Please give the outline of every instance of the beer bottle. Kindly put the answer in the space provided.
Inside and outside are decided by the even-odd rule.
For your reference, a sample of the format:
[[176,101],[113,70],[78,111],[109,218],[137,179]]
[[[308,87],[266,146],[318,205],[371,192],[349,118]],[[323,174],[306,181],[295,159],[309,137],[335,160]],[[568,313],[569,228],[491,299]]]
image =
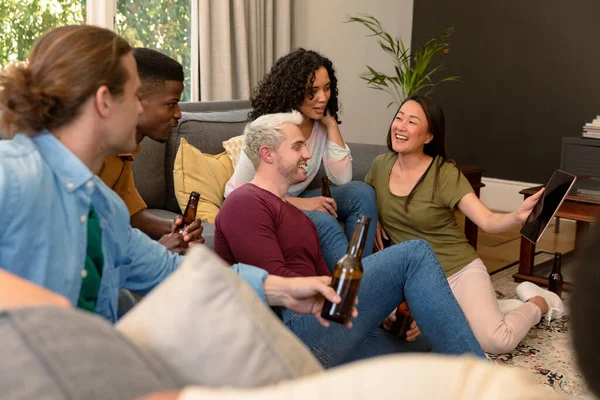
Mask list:
[[186,227],[193,223],[196,219],[197,208],[200,195],[199,193],[192,191],[190,194],[188,202],[183,216],[182,223],[177,227],[176,231],[182,235]]
[[325,197],[331,197],[329,182],[327,175],[324,175],[322,178],[322,196]]
[[403,302],[396,310],[396,321],[393,323],[390,331],[394,334],[399,336],[404,339],[406,338],[406,333],[410,328],[410,326],[413,320],[412,314],[409,309],[407,302]]
[[363,269],[361,259],[365,244],[370,221],[370,217],[360,216],[355,227],[347,252],[336,264],[333,274],[331,286],[341,298],[341,302],[336,305],[326,300],[325,301],[321,315],[324,319],[330,320],[342,324],[347,323],[350,319],[363,273]]
[[548,278],[548,290],[554,292],[560,297],[562,293],[563,277],[561,273],[561,253],[556,252],[554,258],[553,268],[551,273]]

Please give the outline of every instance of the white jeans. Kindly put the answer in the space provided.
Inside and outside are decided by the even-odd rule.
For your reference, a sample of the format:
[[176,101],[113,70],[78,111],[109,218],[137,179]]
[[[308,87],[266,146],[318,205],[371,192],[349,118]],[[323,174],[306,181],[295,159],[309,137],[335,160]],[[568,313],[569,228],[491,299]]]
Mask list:
[[497,298],[488,272],[481,259],[476,259],[458,272],[448,278],[449,285],[465,315],[476,337],[484,351],[495,354],[505,353],[514,350],[531,328],[541,320],[541,311],[537,306],[531,303],[526,303],[520,307],[506,314],[502,314],[498,307]]

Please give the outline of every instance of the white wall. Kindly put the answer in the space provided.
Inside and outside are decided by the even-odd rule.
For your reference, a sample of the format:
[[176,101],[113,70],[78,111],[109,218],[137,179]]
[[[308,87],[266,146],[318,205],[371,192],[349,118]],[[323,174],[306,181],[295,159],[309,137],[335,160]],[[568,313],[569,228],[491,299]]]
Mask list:
[[346,141],[377,144],[384,144],[390,122],[396,110],[395,106],[385,108],[392,99],[387,93],[367,88],[366,82],[359,78],[360,74],[366,71],[366,64],[390,74],[394,70],[391,58],[381,50],[373,37],[367,37],[368,30],[358,23],[344,23],[348,16],[355,16],[360,13],[368,13],[379,19],[391,36],[400,36],[406,46],[410,46],[412,29],[413,9],[413,0],[295,0],[294,5],[294,21],[292,43],[293,48],[301,47],[318,51],[331,60],[334,65],[339,84],[339,92],[342,105],[341,124],[342,133]]

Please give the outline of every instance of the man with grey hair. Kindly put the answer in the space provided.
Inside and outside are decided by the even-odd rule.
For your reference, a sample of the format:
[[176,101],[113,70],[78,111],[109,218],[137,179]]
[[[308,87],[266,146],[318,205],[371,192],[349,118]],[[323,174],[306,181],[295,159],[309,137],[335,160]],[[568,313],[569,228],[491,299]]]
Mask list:
[[[367,357],[401,352],[429,350],[429,345],[422,337],[415,341],[421,332],[414,323],[406,336],[409,343],[379,327],[383,321],[387,325],[396,318],[390,315],[406,299],[416,320],[435,351],[447,354],[473,353],[483,357],[483,353],[448,285],[447,281],[433,250],[424,240],[413,240],[389,247],[363,259],[364,274],[360,286],[359,314],[350,330],[334,323],[327,330],[314,319],[306,318],[286,309],[281,310],[281,318],[299,338],[307,344],[325,366],[332,366]],[[318,233],[314,224],[306,214],[284,199],[289,187],[307,179],[306,165],[311,156],[306,147],[306,139],[299,127],[301,120],[297,112],[261,116],[247,125],[244,134],[244,151],[255,167],[254,179],[231,193],[224,202],[216,218],[214,250],[230,264],[240,262],[261,267],[271,274],[286,277],[331,276],[322,254]]]

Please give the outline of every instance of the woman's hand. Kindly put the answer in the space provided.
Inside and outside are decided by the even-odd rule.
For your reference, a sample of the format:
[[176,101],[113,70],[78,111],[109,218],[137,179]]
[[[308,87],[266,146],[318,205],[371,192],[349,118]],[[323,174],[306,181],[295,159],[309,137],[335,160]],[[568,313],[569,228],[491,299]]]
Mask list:
[[346,146],[341,134],[338,124],[334,117],[329,114],[326,109],[324,116],[319,120],[325,127],[327,131],[327,136],[329,141],[334,143],[343,148]]
[[394,309],[390,314],[384,321],[382,325],[385,330],[389,332],[391,330],[393,323],[397,320],[396,313],[396,309]]
[[383,239],[388,240],[389,240],[387,233],[381,225],[379,220],[377,220],[376,230],[375,247],[377,251],[383,250],[384,248]]
[[[415,340],[421,333],[420,329],[414,320],[413,320],[410,325],[409,329],[406,332],[406,341],[411,342]],[[393,323],[397,320],[396,313],[396,309],[389,315],[383,323],[383,328],[389,332],[391,330]]]
[[319,211],[326,212],[337,218],[337,204],[333,198],[321,196],[316,197],[308,198],[286,197],[285,200],[298,208],[303,211]]
[[334,117],[327,112],[325,112],[325,114],[320,120],[323,124],[328,130],[331,128],[338,127],[337,121],[336,121]]
[[[525,222],[538,202],[544,191],[544,187],[538,191],[538,192],[531,196],[525,199],[521,205],[515,213],[517,217],[521,224]],[[540,209],[541,212],[541,206]]]
[[410,328],[406,333],[406,341],[411,342],[415,340],[421,333],[420,329],[419,328],[414,319],[411,323]]

